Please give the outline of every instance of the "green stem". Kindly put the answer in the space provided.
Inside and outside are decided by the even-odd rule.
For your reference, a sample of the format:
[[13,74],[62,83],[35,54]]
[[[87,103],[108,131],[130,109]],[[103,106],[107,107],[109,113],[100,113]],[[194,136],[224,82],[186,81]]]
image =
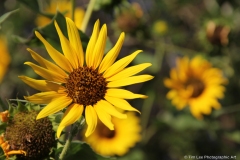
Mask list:
[[226,114],[230,114],[235,112],[239,112],[240,110],[240,104],[236,104],[236,105],[225,107],[224,107],[220,110],[214,112],[213,116],[216,118]]
[[87,10],[85,15],[81,26],[81,29],[84,33],[86,31],[87,25],[91,16],[95,2],[95,0],[90,0]]
[[[156,48],[153,61],[155,62],[152,64],[158,64],[156,65],[151,66],[154,68],[152,68],[155,72],[156,73],[161,70],[163,59],[163,58],[165,54],[166,47],[161,45],[159,45],[155,43],[154,46],[156,46]],[[161,41],[157,43],[163,44],[163,42]]]
[[13,101],[26,102],[27,103],[29,101],[25,100],[15,99],[9,99],[9,101]]
[[[155,95],[153,92],[149,91],[150,92],[147,92],[148,97],[144,102],[142,110],[141,121],[142,128],[143,132],[143,137],[147,136],[146,135],[147,129],[146,130],[149,119],[153,104],[154,103]],[[145,143],[144,139],[142,142],[143,143]]]
[[74,136],[82,129],[85,123],[85,120],[82,115],[81,118],[75,123],[71,126],[70,135],[69,133],[68,139],[67,139],[63,149],[59,157],[59,160],[63,160],[69,148]]
[[72,133],[73,129],[71,128],[70,134],[67,140],[61,153],[59,157],[59,160],[63,160],[63,159],[65,156],[69,148],[71,143],[74,136]]
[[71,6],[72,4],[71,9],[71,19],[74,21],[75,16],[74,18],[75,14],[75,0],[71,0]]

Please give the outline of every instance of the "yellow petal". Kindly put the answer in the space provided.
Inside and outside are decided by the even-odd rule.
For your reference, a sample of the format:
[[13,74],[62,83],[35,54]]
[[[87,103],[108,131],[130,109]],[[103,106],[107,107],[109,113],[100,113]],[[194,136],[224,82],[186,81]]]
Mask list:
[[66,81],[65,77],[57,73],[58,72],[51,71],[42,67],[36,65],[36,64],[30,62],[26,62],[23,64],[29,65],[33,69],[35,73],[48,80],[51,81],[62,83],[66,83]]
[[189,68],[189,61],[188,57],[184,57],[181,59],[177,59],[176,64],[177,62],[176,66],[177,65],[179,70],[178,75],[178,79],[181,81],[186,81],[188,77],[188,73],[187,75]]
[[195,118],[199,119],[199,120],[203,118],[203,117],[199,109],[195,106],[190,106],[190,110],[192,114]]
[[176,68],[174,68],[170,70],[170,76],[172,80],[176,80],[179,81],[178,78],[178,74]]
[[99,73],[101,73],[105,71],[107,69],[113,64],[117,57],[122,47],[122,43],[123,45],[125,35],[123,31],[121,34],[122,35],[120,35],[118,40],[114,47],[108,52],[102,61],[99,67]]
[[30,102],[37,104],[46,104],[50,103],[53,99],[59,98],[64,96],[67,94],[60,94],[54,91],[50,91],[46,92],[43,92],[35,94],[31,96],[24,96],[24,98]]
[[99,118],[103,123],[104,124],[111,130],[114,130],[114,126],[112,122],[111,121],[111,117],[108,113],[107,114],[105,110],[103,110],[101,106],[97,105],[94,106],[94,107]]
[[153,76],[149,75],[140,75],[138,76],[134,76],[122,79],[115,81],[109,82],[107,85],[107,87],[118,87],[125,86],[133,84],[140,83],[147,81],[148,81],[154,78]]
[[52,114],[57,112],[68,106],[72,101],[73,100],[69,97],[63,96],[60,97],[55,99],[42,109],[39,114],[38,114],[36,119],[44,118],[45,117]]
[[126,114],[123,114],[116,110],[117,109],[108,102],[104,100],[100,100],[96,105],[102,109],[107,113],[111,115],[120,119],[124,119],[127,118]]
[[0,51],[1,49],[0,53],[1,57],[0,62],[0,83],[1,83],[4,77],[4,76],[8,69],[8,67],[11,61],[10,53],[9,53],[10,51],[8,47],[9,47],[7,41],[7,37],[6,37],[1,34],[0,39]]
[[143,51],[139,50],[137,51],[136,51],[130,55],[125,57],[121,59],[116,62],[104,72],[103,76],[106,78],[108,78],[114,75],[115,74],[116,74],[122,70],[130,63],[131,63],[134,58],[141,52]]
[[96,43],[92,54],[91,53],[89,59],[90,65],[94,68],[92,69],[96,69],[99,65],[102,60],[106,44],[107,34],[107,29],[106,24],[104,24],[101,29]]
[[174,87],[174,83],[173,83],[172,79],[166,78],[163,80],[164,85],[169,88],[173,88]]
[[110,97],[106,95],[104,98],[109,102],[114,105],[114,106],[124,110],[131,111],[136,111],[140,113],[137,109],[133,108],[126,100],[118,98],[112,97]]
[[42,91],[56,91],[60,89],[61,88],[62,88],[64,87],[60,85],[55,83],[44,80],[39,80],[33,79],[29,77],[23,76],[19,76],[20,79],[25,83],[31,87],[37,90]]
[[61,133],[64,128],[66,127],[62,125],[62,126],[59,125],[57,129],[57,138],[60,138]]
[[79,62],[78,62],[81,68],[83,66],[84,62],[84,55],[82,45],[79,34],[78,30],[75,24],[70,18],[66,17],[67,26],[68,34],[69,39],[70,43],[75,50],[77,54],[76,54],[78,58],[77,58]]
[[128,99],[143,98],[147,98],[147,96],[139,94],[136,94],[127,90],[121,89],[107,89],[105,96],[106,95],[112,97],[114,97],[124,99]]
[[98,37],[99,31],[99,27],[100,23],[99,20],[97,20],[94,25],[93,31],[91,37],[87,46],[86,53],[86,63],[88,67],[90,67],[94,64],[91,64],[92,62],[90,58],[91,58],[91,54],[92,54],[96,44]]
[[87,137],[93,133],[96,127],[97,123],[97,114],[95,110],[92,106],[86,106],[85,113],[85,117],[87,125],[88,125],[87,130],[85,134],[86,138]]
[[129,77],[136,74],[140,72],[146,68],[152,65],[151,63],[145,63],[141,64],[130,67],[124,69],[120,72],[116,74],[111,77],[107,78],[107,81],[113,81]]
[[61,68],[60,68],[56,65],[49,61],[45,59],[35,52],[29,48],[27,48],[27,49],[30,53],[33,58],[34,59],[43,67],[55,72],[56,72],[64,76],[65,76],[66,79],[67,77],[66,71],[65,73]]
[[66,57],[62,54],[59,52],[54,48],[43,38],[39,32],[35,31],[36,36],[41,40],[50,56],[56,63],[59,66],[66,71],[70,73],[73,70],[70,63]]
[[65,127],[70,125],[74,123],[79,119],[82,114],[84,107],[83,109],[83,105],[80,105],[75,103],[73,104],[67,108],[67,109],[64,114],[60,124],[59,125],[57,132],[57,137],[59,138],[62,131]]
[[178,94],[179,93],[175,90],[171,90],[167,93],[166,97],[169,99],[171,99],[175,98]]
[[216,100],[213,100],[212,105],[212,107],[216,109],[220,109],[221,108],[221,104]]
[[59,37],[61,44],[62,49],[65,56],[69,61],[73,67],[75,69],[79,67],[78,60],[78,56],[77,58],[76,52],[72,47],[67,39],[63,34],[56,21],[54,23]]

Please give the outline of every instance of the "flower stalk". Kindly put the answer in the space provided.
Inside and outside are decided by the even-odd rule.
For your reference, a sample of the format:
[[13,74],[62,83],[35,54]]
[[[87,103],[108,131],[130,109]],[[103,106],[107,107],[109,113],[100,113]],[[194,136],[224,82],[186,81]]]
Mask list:
[[74,22],[74,17],[75,19],[74,15],[75,16],[74,12],[75,14],[75,0],[71,0],[71,18]]
[[72,125],[71,124],[71,128],[70,133],[68,137],[61,153],[59,157],[59,160],[63,160],[66,155],[67,152],[73,139],[73,137],[75,137],[78,132],[82,129],[85,123],[85,120],[82,115],[81,117],[77,122]]
[[95,2],[95,0],[90,0],[89,5],[88,5],[86,13],[83,19],[82,26],[81,24],[81,29],[84,33],[86,30],[86,28],[92,13]]

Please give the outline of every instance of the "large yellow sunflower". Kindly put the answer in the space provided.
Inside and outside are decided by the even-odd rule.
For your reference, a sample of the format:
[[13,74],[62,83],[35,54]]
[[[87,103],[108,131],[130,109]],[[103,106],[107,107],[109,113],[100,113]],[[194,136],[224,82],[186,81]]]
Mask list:
[[77,28],[72,20],[66,17],[66,20],[69,40],[64,36],[57,23],[55,21],[55,26],[59,36],[63,52],[63,55],[55,49],[42,37],[40,33],[35,32],[37,37],[41,40],[52,59],[55,61],[56,65],[48,61],[30,49],[28,49],[32,56],[40,65],[39,66],[31,62],[24,62],[28,65],[38,74],[47,80],[37,80],[23,76],[19,76],[23,81],[32,87],[43,92],[30,96],[24,98],[32,103],[41,104],[47,104],[42,111],[38,114],[37,119],[42,118],[68,107],[58,128],[57,133],[57,137],[59,137],[63,129],[67,126],[77,121],[85,109],[85,116],[88,127],[85,135],[88,136],[95,130],[97,123],[97,117],[111,130],[114,130],[114,126],[111,120],[111,116],[114,116],[118,118],[126,118],[127,116],[117,111],[115,107],[130,111],[138,111],[134,108],[124,99],[146,98],[146,95],[136,94],[117,87],[120,87],[147,81],[153,78],[151,75],[134,75],[152,65],[149,63],[145,63],[126,68],[125,67],[142,51],[140,50],[136,51],[130,55],[123,58],[114,63],[122,46],[124,38],[124,33],[121,34],[115,46],[103,58],[107,35],[107,26],[104,24],[99,32],[99,20],[97,20],[94,26],[93,32],[88,44],[85,57],[86,62],[84,64],[84,54]]
[[224,84],[228,81],[223,77],[221,69],[213,68],[211,64],[200,56],[196,56],[190,61],[188,57],[178,58],[176,62],[176,68],[171,69],[170,74],[170,78],[164,80],[165,86],[171,89],[167,94],[167,98],[172,100],[172,104],[176,106],[178,109],[182,109],[188,105],[192,114],[197,118],[200,119],[202,118],[202,114],[211,114],[211,108],[219,109],[221,106],[217,99],[224,98],[225,87],[221,85]]
[[[57,11],[57,10],[63,13],[65,13],[64,15],[67,17],[71,18],[72,17],[71,13],[72,7],[71,1],[69,0],[51,0],[49,5],[44,9],[44,12],[51,14],[55,14]],[[74,13],[74,21],[77,27],[80,28],[82,23],[83,19],[85,13],[84,10],[79,7],[76,7]],[[38,15],[35,21],[36,25],[39,26],[44,26],[50,23],[51,21],[51,19],[47,17],[42,15]]]
[[8,51],[7,42],[4,36],[1,36],[0,39],[0,56],[1,54],[0,63],[0,84],[8,68],[8,66],[10,62],[10,56]]
[[105,156],[111,156],[116,155],[121,156],[128,152],[128,150],[141,140],[141,134],[140,136],[141,127],[139,123],[139,119],[134,113],[130,112],[126,114],[128,115],[127,119],[124,119],[112,118],[112,121],[115,127],[115,130],[110,130],[100,122],[101,123],[98,123],[95,131],[88,137],[84,138],[85,141],[90,144],[91,147],[98,153]]

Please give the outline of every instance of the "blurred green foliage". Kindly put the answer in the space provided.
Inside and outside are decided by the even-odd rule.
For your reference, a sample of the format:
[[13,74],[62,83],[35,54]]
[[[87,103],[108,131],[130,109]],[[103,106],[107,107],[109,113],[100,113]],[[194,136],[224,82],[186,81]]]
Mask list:
[[[135,64],[149,62],[153,65],[143,72],[147,72],[156,77],[154,79],[144,84],[139,84],[127,88],[130,90],[141,94],[145,94],[150,97],[145,100],[131,100],[130,103],[142,112],[140,116],[142,128],[142,141],[133,148],[124,157],[114,157],[111,159],[130,160],[183,160],[185,155],[201,156],[206,155],[212,156],[215,155],[222,156],[220,155],[236,156],[239,160],[240,138],[240,71],[239,67],[240,61],[240,1],[238,0],[158,0],[152,0],[144,1],[140,0],[128,1],[124,0],[120,1],[109,0],[105,1],[98,0],[93,11],[86,33],[79,32],[85,49],[92,31],[92,27],[96,19],[100,19],[101,23],[106,23],[108,27],[108,46],[106,51],[114,45],[119,35],[123,30],[119,27],[119,19],[124,22],[125,28],[129,27],[133,30],[126,30],[126,38],[118,59],[138,49],[143,50],[132,63]],[[0,2],[0,23],[1,25],[0,34],[6,36],[8,40],[8,47],[12,60],[4,79],[0,86],[0,96],[3,102],[0,106],[7,106],[7,99],[23,98],[28,92],[32,94],[37,92],[18,79],[17,75],[27,75],[34,78],[38,78],[30,68],[23,65],[24,61],[33,61],[25,49],[30,46],[44,57],[48,55],[39,40],[34,35],[35,30],[39,31],[53,46],[60,50],[59,39],[53,23],[56,20],[67,37],[66,26],[63,14],[59,12],[55,14],[51,23],[43,28],[38,27],[34,24],[34,20],[38,14],[43,14],[40,8],[38,1],[28,0],[4,0]],[[175,67],[175,57],[186,55],[192,57],[196,55],[202,55],[216,67],[220,68],[229,82],[226,86],[225,98],[219,101],[223,107],[219,110],[213,110],[211,115],[205,116],[203,120],[198,120],[193,117],[187,107],[180,111],[175,108],[166,98],[166,94],[168,90],[163,84],[163,79],[169,76],[170,68]],[[76,141],[72,144],[68,153],[66,159],[101,159],[106,159],[108,158],[96,155],[87,144],[78,141],[76,136]],[[133,2],[139,4],[142,14],[141,18],[132,16],[130,20],[120,15],[127,9],[131,9]],[[221,43],[221,37],[217,31],[208,30],[209,21],[221,28],[228,27],[229,33],[224,37],[229,41],[226,43]],[[76,5],[85,9],[89,1],[76,0]],[[154,24],[160,21],[165,23],[158,23],[164,25],[162,30],[154,30]],[[55,150],[57,155],[61,152],[62,146]],[[55,120],[59,120],[62,115],[58,117],[49,117]],[[212,36],[207,36],[210,31]],[[137,23],[131,23],[137,19]]]

